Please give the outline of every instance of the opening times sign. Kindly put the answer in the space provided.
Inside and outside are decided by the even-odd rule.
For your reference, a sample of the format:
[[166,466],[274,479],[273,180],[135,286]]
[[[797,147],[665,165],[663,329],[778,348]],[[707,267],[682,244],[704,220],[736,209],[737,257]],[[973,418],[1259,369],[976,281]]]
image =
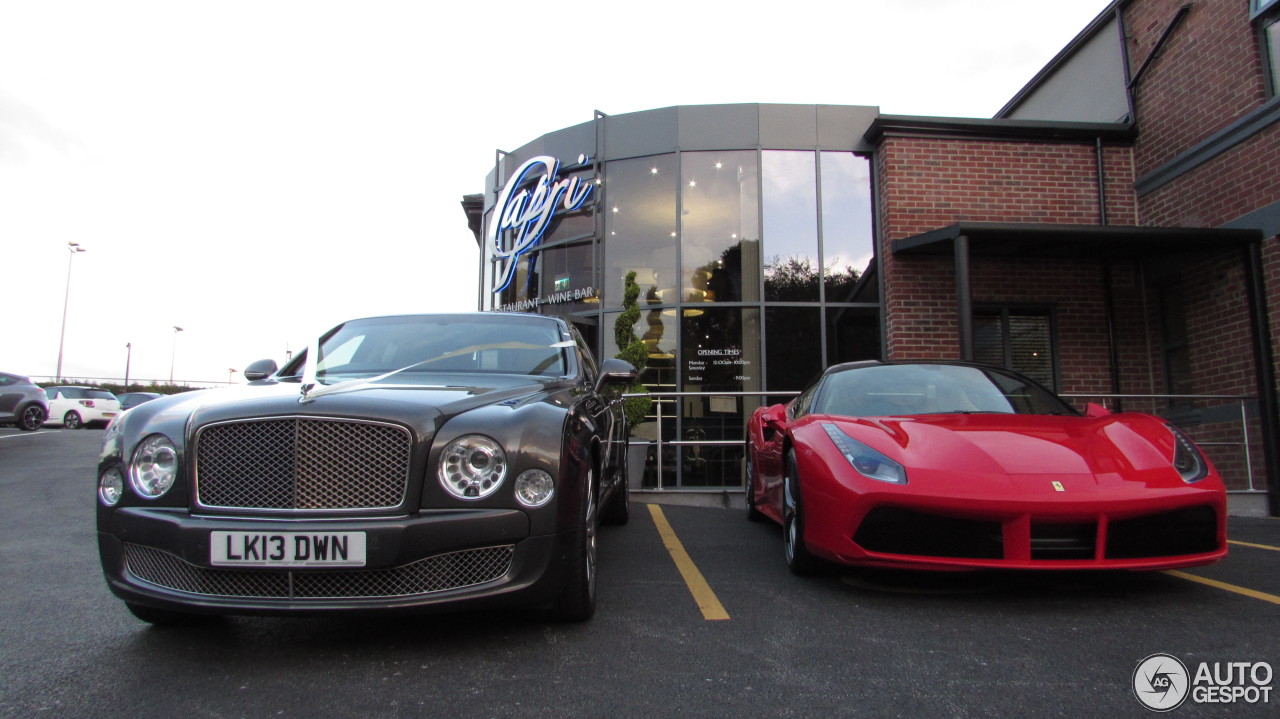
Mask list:
[[687,359],[685,367],[685,382],[691,383],[741,387],[753,380],[753,362],[744,356],[742,349],[733,347],[717,348],[698,347]]

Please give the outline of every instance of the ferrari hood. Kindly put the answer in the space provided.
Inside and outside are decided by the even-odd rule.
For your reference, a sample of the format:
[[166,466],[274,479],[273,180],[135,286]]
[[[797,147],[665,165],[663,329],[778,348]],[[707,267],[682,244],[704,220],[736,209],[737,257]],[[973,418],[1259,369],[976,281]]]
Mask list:
[[1010,475],[1091,475],[1095,477],[1125,475],[1137,471],[1170,469],[1174,438],[1160,420],[1149,416],[1119,414],[1097,419],[1081,417],[977,414],[970,415],[954,414],[904,418],[842,419],[835,423],[849,435],[877,449],[909,468]]

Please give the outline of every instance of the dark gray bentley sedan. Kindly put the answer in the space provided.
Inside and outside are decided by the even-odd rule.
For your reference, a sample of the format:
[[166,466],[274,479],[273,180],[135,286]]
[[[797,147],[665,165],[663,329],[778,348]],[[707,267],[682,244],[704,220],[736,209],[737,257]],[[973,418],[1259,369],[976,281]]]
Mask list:
[[595,610],[597,525],[627,521],[626,424],[612,384],[630,384],[636,370],[619,359],[596,363],[577,330],[557,318],[526,314],[476,313],[380,317],[346,321],[281,369],[268,359],[246,368],[244,386],[161,397],[124,412],[107,430],[98,468],[98,537],[102,564],[109,587],[140,619],[157,624],[190,622],[213,615],[417,611],[446,607],[547,606],[560,620],[586,620]]

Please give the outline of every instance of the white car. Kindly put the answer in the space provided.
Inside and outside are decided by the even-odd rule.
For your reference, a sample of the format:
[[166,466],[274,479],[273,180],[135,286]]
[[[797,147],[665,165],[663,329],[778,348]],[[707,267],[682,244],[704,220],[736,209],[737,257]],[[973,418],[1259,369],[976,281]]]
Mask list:
[[45,425],[60,425],[68,429],[78,429],[91,425],[106,425],[121,412],[121,406],[116,396],[109,391],[78,386],[52,386],[45,389],[48,400],[48,417],[45,421]]

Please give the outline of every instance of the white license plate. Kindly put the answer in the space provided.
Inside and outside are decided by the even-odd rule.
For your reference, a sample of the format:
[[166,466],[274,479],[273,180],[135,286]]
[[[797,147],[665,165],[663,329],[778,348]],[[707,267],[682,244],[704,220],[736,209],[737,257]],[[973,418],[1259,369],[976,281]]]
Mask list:
[[210,538],[210,563],[215,566],[364,566],[366,562],[366,536],[364,532],[269,532],[213,531]]

